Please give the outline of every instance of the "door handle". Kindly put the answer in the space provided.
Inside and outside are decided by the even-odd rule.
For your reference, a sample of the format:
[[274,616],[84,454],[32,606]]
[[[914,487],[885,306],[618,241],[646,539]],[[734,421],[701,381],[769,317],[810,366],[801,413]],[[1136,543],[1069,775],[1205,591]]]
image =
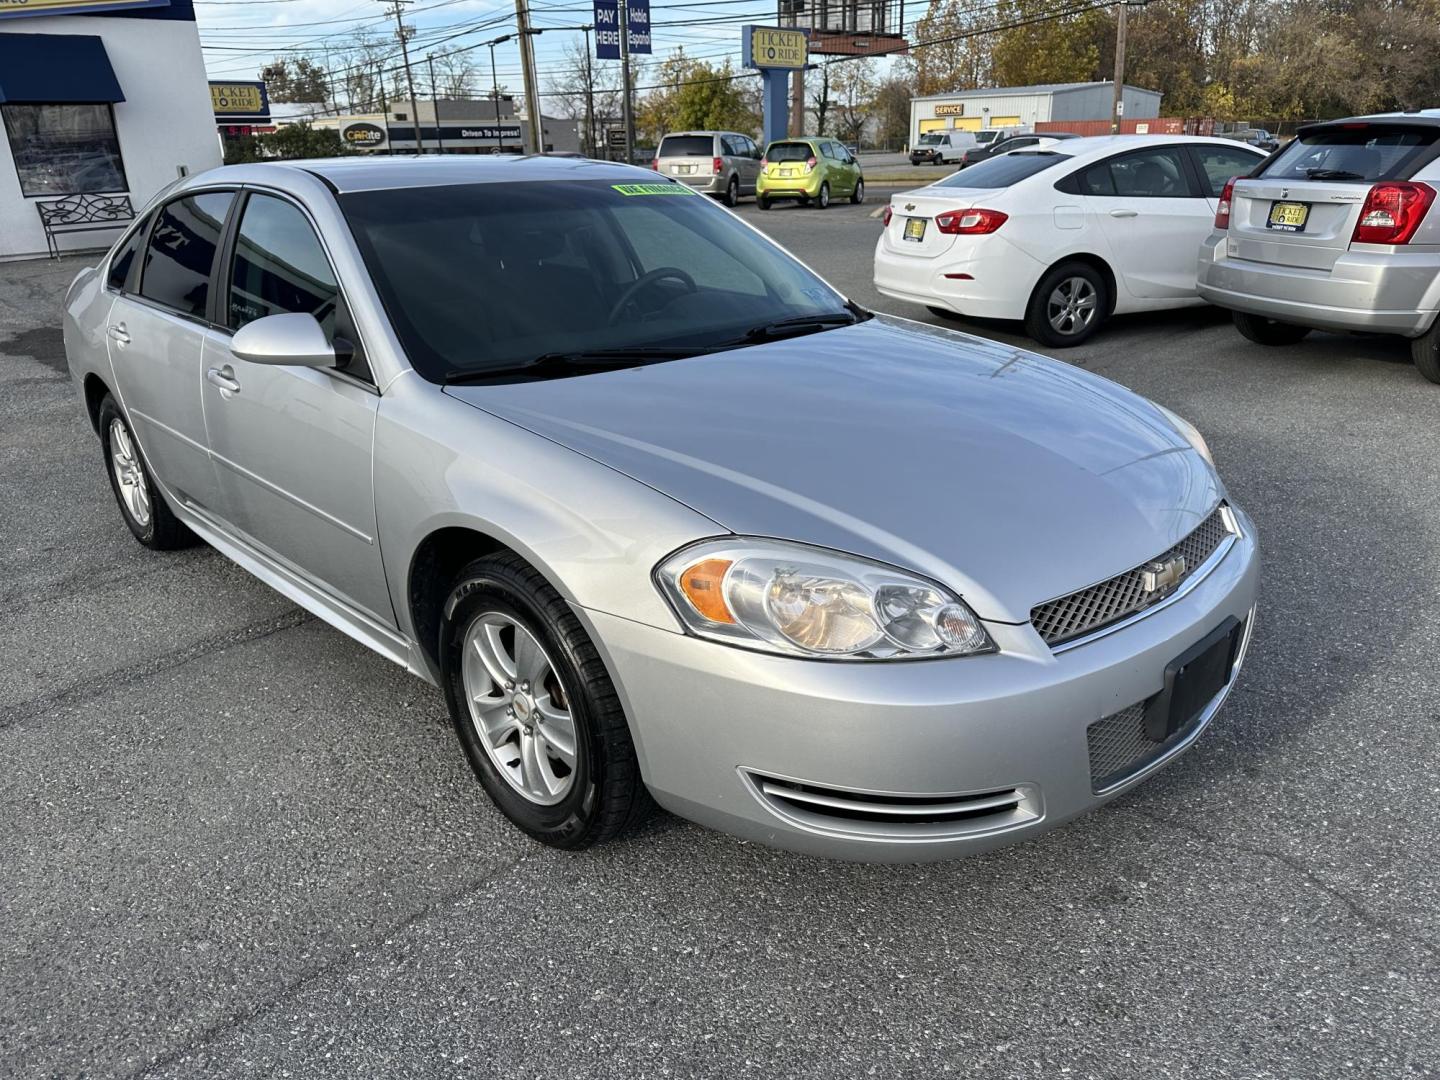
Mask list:
[[219,368],[212,367],[207,370],[206,379],[220,389],[222,397],[226,397],[239,393],[241,389],[240,384],[234,378],[234,372],[229,364]]
[[1131,209],[1113,209],[1108,212],[1113,218],[1132,218],[1138,216],[1138,211]]
[[130,340],[125,324],[121,323],[107,325],[106,332],[108,337],[121,345],[128,344]]

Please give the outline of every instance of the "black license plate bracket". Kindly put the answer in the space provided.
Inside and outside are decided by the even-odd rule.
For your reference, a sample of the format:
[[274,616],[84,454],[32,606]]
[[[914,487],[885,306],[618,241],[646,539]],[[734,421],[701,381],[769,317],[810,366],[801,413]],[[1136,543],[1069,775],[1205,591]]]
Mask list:
[[1163,690],[1147,702],[1145,713],[1146,733],[1152,741],[1163,742],[1192,723],[1229,680],[1243,634],[1244,622],[1231,615],[1210,633],[1167,665]]

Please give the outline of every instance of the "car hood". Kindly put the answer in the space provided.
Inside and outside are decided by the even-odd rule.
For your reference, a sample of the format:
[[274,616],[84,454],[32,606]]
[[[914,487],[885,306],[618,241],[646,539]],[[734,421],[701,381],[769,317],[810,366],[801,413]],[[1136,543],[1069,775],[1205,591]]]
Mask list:
[[1123,572],[1164,552],[1201,522],[1223,493],[1214,472],[1155,405],[1107,380],[1024,350],[902,320],[879,317],[853,327],[691,359],[542,382],[447,387],[451,395],[584,454],[675,498],[735,533],[785,538],[855,553],[920,572],[959,591],[983,618],[1005,622],[1027,622],[1032,606]]

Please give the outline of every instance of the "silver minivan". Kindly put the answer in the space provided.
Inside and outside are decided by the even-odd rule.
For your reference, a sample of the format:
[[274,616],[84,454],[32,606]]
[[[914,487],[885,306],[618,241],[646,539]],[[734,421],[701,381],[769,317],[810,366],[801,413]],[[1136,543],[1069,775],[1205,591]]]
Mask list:
[[654,170],[707,194],[722,196],[727,206],[735,207],[742,195],[754,195],[761,168],[761,150],[753,140],[738,132],[692,131],[666,134],[660,141],[653,164]]
[[1440,384],[1440,210],[1434,206],[1440,187],[1440,109],[1420,112],[1375,115],[1303,126],[1295,139],[1249,175],[1229,181],[1219,200],[1214,233],[1201,245],[1197,287],[1202,297],[1233,312],[1237,329],[1250,340],[1270,346],[1300,342],[1312,328],[1388,333],[1409,338],[1416,365],[1425,377]]

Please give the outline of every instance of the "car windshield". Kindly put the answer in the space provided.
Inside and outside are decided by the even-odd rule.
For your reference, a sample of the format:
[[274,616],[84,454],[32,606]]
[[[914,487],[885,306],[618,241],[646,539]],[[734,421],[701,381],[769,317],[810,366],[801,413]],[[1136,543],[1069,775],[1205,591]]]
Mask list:
[[1440,129],[1420,126],[1405,128],[1358,123],[1353,127],[1343,127],[1305,133],[1294,140],[1259,174],[1266,178],[1303,181],[1308,179],[1359,182],[1408,178],[1411,174],[1409,166],[1440,138]]
[[920,136],[919,145],[937,145],[943,143],[945,139],[945,135],[936,133],[931,133]]
[[936,187],[981,189],[1005,188],[1070,159],[1066,156],[1049,150],[1037,151],[1016,151],[989,158],[937,182]]
[[814,317],[832,325],[856,320],[842,297],[789,255],[701,195],[671,182],[548,181],[433,186],[347,193],[337,198],[411,365],[431,382],[511,371],[550,355],[637,350],[682,355],[735,345],[748,334],[790,319],[815,330]]
[[766,152],[766,161],[779,162],[803,162],[815,154],[814,149],[807,143],[776,143],[771,145]]
[[994,142],[1000,133],[994,130],[988,130],[975,133],[975,138],[980,145],[984,146]]
[[714,152],[714,138],[708,135],[689,135],[687,136],[667,136],[663,139],[657,152],[657,157],[711,157]]

